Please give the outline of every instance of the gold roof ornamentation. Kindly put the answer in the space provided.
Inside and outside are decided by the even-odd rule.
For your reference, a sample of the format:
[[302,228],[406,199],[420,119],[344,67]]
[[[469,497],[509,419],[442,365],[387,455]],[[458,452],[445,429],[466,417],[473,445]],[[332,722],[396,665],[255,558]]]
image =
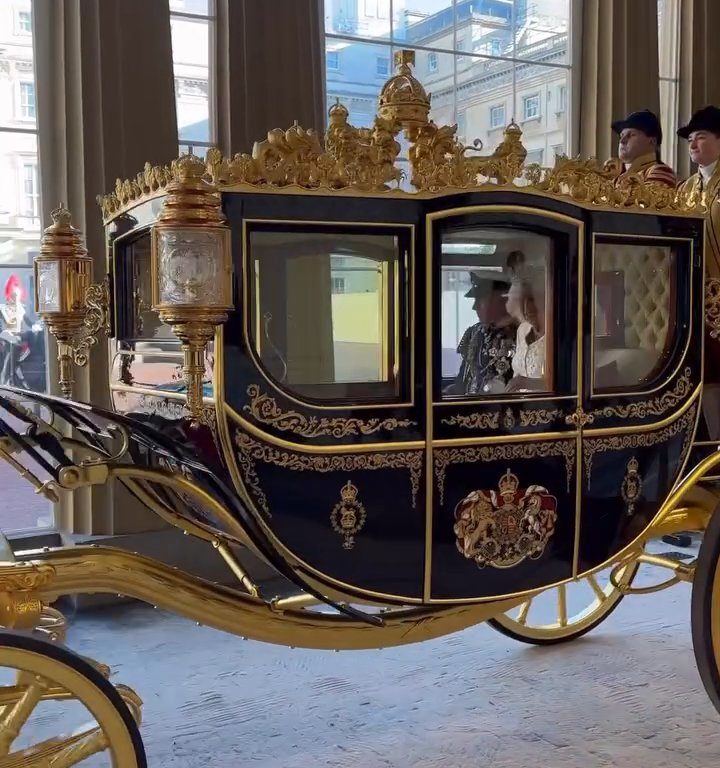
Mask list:
[[[377,114],[371,127],[353,127],[348,109],[338,101],[328,111],[328,128],[324,136],[295,124],[287,130],[272,129],[263,140],[255,143],[251,154],[240,153],[226,159],[216,147],[208,150],[205,162],[205,178],[220,191],[233,189],[344,190],[371,194],[390,193],[398,195],[429,194],[471,189],[495,189],[501,185],[603,207],[671,212],[706,212],[703,201],[656,183],[646,182],[636,174],[625,174],[619,161],[600,162],[595,159],[557,157],[553,169],[524,164],[527,156],[520,127],[512,120],[505,130],[501,144],[490,154],[480,154],[481,142],[465,147],[457,137],[457,126],[437,126],[429,117],[431,98],[412,73],[413,51],[399,51],[395,56],[397,71],[381,90]],[[180,158],[167,167],[145,165],[144,171],[129,181],[116,180],[115,191],[98,199],[106,223],[140,202],[164,194],[168,186],[186,171],[187,161]],[[411,191],[400,187],[405,175],[397,161],[402,149],[397,137],[402,131],[408,143]],[[193,158],[193,168],[203,161]]]

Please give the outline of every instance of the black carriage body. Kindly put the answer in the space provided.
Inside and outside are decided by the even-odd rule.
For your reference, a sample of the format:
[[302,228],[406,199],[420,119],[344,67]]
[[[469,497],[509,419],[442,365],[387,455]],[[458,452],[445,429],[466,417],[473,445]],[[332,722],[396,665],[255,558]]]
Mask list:
[[[395,192],[384,196],[242,191],[223,191],[223,208],[231,228],[236,308],[217,337],[209,370],[206,425],[183,436],[196,442],[198,456],[224,476],[283,556],[309,578],[345,595],[398,603],[470,602],[517,594],[563,582],[613,560],[645,530],[680,476],[689,455],[698,414],[703,352],[703,220],[699,217],[602,210],[520,190],[488,190],[426,197]],[[479,260],[492,272],[493,246],[499,263],[511,248],[529,253],[544,270],[544,386],[541,391],[458,393],[450,368],[459,361],[454,346],[469,303],[451,284]],[[117,219],[108,227],[115,308],[111,385],[116,410],[173,428],[181,417],[183,393],[176,370],[181,361],[179,343],[153,325],[139,275],[149,251],[149,229],[163,200],[157,197]],[[371,323],[348,323],[348,317],[374,318]]]

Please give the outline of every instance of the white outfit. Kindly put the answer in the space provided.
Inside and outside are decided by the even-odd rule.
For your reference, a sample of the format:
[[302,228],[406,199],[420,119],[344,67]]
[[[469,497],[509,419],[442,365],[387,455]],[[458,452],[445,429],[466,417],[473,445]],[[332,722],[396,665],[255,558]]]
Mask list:
[[528,378],[543,378],[545,371],[545,336],[540,336],[531,343],[527,344],[527,338],[532,331],[532,326],[529,322],[525,321],[518,326],[516,340],[516,349],[512,359],[512,367],[514,376],[522,376]]
[[705,166],[699,166],[698,169],[704,186],[708,183],[714,172],[718,162],[717,160],[709,165]]

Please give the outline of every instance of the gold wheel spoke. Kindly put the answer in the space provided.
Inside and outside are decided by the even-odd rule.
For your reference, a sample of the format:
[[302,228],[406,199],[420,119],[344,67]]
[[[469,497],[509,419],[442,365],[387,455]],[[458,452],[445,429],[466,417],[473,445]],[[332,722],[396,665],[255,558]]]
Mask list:
[[3,717],[0,723],[0,756],[7,756],[12,745],[16,738],[42,698],[46,685],[37,677],[32,683],[28,685],[16,703],[12,707],[8,706],[3,713]]
[[567,611],[567,598],[566,587],[564,584],[557,587],[558,596],[557,601],[557,614],[558,622],[561,627],[566,627],[568,622]]
[[586,578],[591,587],[594,593],[600,602],[604,602],[607,598],[607,596],[600,586],[594,574],[592,574]]
[[89,757],[107,748],[104,736],[98,727],[94,727],[64,739],[52,738],[11,754],[3,764],[3,768],[69,768],[78,764]]
[[531,597],[529,600],[522,604],[516,620],[519,624],[524,625],[526,624],[528,615],[533,599]]

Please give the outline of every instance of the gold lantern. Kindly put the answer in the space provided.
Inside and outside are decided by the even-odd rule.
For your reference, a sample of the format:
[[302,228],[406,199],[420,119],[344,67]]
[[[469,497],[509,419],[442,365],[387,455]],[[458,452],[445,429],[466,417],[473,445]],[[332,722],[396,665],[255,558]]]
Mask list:
[[83,367],[87,363],[90,346],[97,342],[98,333],[108,331],[108,310],[109,298],[108,283],[91,284],[92,262],[83,243],[82,233],[71,224],[71,214],[62,203],[51,212],[52,224],[44,230],[41,242],[40,255],[34,259],[35,293],[35,310],[58,343],[59,383],[62,396],[71,397],[74,379],[73,364]]
[[187,390],[187,405],[193,424],[199,423],[203,402],[203,382],[207,345],[213,338],[217,326],[225,322],[232,307],[232,265],[230,249],[230,232],[221,208],[220,196],[213,184],[205,180],[206,166],[199,158],[190,154],[181,157],[173,163],[173,180],[167,185],[167,196],[162,210],[152,230],[152,308],[182,342],[183,356],[183,375]]

